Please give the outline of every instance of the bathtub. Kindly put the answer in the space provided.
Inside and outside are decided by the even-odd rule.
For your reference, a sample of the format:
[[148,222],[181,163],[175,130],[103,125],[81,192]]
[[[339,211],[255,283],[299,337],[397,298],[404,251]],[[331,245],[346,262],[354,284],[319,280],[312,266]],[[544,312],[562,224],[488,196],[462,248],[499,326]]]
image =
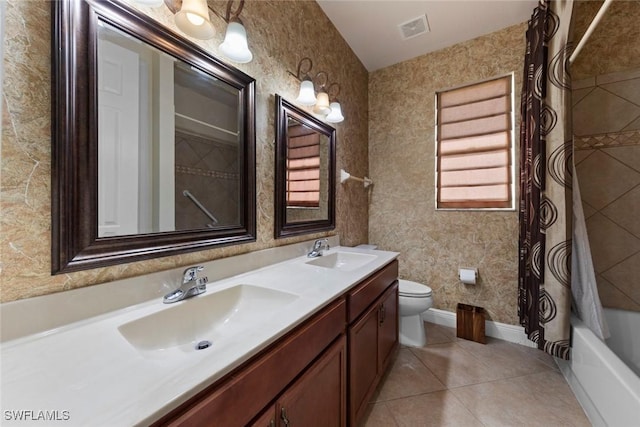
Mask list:
[[572,317],[572,344],[571,361],[557,360],[559,367],[591,422],[595,426],[638,426],[640,422],[640,330],[640,313],[613,309],[605,309],[605,316],[610,327],[612,336],[606,343],[598,338],[578,318]]

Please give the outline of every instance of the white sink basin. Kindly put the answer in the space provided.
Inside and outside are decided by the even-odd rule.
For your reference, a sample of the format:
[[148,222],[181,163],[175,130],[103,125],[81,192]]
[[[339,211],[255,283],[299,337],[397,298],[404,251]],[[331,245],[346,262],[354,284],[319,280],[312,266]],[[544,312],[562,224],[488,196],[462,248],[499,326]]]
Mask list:
[[377,258],[375,255],[364,254],[349,252],[338,251],[327,255],[318,257],[306,262],[306,263],[311,265],[334,269],[345,271],[350,271],[361,267]]
[[124,324],[118,328],[123,337],[139,351],[156,353],[165,350],[178,348],[186,352],[195,351],[196,345],[203,341],[209,341],[212,347],[220,347],[226,342],[253,328],[268,317],[278,313],[279,309],[297,299],[297,295],[251,285],[241,284],[216,292],[210,292],[179,302],[168,308]]

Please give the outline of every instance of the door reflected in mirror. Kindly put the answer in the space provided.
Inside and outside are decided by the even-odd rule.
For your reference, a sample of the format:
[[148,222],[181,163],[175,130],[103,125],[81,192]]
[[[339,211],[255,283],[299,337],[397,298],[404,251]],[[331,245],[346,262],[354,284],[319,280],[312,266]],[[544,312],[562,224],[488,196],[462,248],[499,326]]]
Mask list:
[[98,51],[98,236],[103,237],[189,230],[221,228],[240,225],[242,208],[241,187],[242,166],[241,119],[239,112],[240,94],[238,89],[160,50],[126,34],[102,21],[99,26]]
[[335,227],[335,129],[276,95],[276,158],[275,237],[281,237],[330,230]]
[[52,274],[58,274],[256,241],[255,155],[255,79],[234,67],[219,61],[206,51],[123,2],[94,0],[59,0],[51,3],[52,13]]

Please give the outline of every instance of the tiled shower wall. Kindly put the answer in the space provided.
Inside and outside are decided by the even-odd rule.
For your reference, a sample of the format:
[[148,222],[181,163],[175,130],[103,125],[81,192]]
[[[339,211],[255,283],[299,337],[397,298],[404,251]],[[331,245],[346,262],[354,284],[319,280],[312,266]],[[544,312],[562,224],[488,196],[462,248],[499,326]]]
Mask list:
[[640,69],[614,73],[574,81],[573,88],[575,151],[575,160],[600,298],[604,306],[629,310],[640,311],[640,195]]

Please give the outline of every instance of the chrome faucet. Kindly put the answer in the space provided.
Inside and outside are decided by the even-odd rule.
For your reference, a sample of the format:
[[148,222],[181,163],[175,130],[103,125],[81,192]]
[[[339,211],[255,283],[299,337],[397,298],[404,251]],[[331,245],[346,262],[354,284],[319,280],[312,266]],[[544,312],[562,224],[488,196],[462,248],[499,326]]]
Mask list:
[[324,238],[326,239],[319,239],[314,242],[312,250],[307,254],[308,257],[313,258],[318,257],[323,255],[323,251],[324,249],[329,250],[330,248],[329,244],[328,239]]
[[202,266],[193,266],[184,270],[182,284],[179,288],[165,295],[163,301],[165,304],[177,302],[200,294],[205,292],[208,281],[208,277],[198,277],[198,272],[202,271],[204,267]]

